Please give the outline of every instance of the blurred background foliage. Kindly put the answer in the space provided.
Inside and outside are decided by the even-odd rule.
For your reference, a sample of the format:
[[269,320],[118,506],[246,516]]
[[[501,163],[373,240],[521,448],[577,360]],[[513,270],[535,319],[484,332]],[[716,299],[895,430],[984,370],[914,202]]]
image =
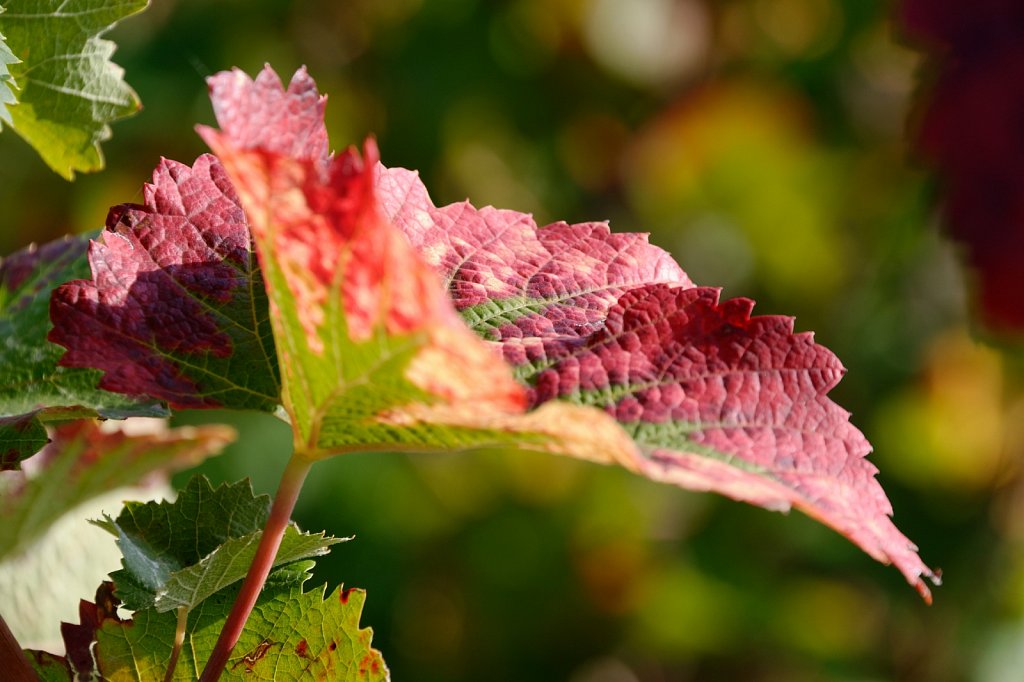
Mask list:
[[[102,225],[108,205],[141,200],[141,187],[161,155],[188,162],[204,151],[192,125],[212,121],[203,77],[235,65],[253,74],[267,61],[285,75],[304,63],[328,97],[327,123],[336,148],[377,135],[385,164],[419,169],[437,204],[463,200],[534,212],[538,221],[608,219],[617,230],[650,231],[654,242],[670,249],[695,281],[757,300],[759,312],[789,314],[841,357],[851,372],[833,394],[870,438],[897,523],[946,578],[927,608],[894,569],[879,566],[839,536],[800,515],[785,517],[711,496],[688,493],[587,464],[522,453],[427,457],[353,455],[317,465],[295,515],[306,529],[357,536],[318,564],[318,580],[367,588],[365,621],[398,681],[567,680],[572,682],[957,680],[1010,681],[1024,677],[1024,398],[1020,350],[976,342],[965,295],[972,285],[935,223],[936,188],[908,150],[906,120],[918,82],[920,56],[897,39],[892,4],[875,0],[303,0],[164,0],[115,29],[116,57],[145,104],[142,114],[115,125],[104,172],[65,184],[13,134],[0,135],[0,253]],[[251,476],[258,491],[272,492],[291,446],[287,427],[264,415],[197,413],[181,421],[229,421],[241,427],[242,440],[204,469],[216,481]]]

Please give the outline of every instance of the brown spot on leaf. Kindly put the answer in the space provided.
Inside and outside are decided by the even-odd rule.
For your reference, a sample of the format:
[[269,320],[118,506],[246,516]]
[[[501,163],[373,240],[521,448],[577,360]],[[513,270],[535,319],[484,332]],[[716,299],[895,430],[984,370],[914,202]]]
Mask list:
[[355,588],[349,588],[341,591],[339,598],[341,604],[347,604],[348,601],[351,594]]
[[232,666],[232,672],[243,664],[248,672],[252,673],[256,665],[268,652],[273,645],[279,644],[268,639],[264,639],[252,650],[243,656],[241,660],[236,663]]
[[328,648],[331,652],[335,651],[337,647],[337,643],[335,641],[331,641],[328,646]]
[[295,650],[297,655],[304,658],[308,657],[308,642],[304,639],[298,643]]

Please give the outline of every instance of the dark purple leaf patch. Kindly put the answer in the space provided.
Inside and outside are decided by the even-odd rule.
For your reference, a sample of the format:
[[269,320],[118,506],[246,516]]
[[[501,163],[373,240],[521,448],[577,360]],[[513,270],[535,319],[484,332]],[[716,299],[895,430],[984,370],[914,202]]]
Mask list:
[[55,325],[49,339],[69,349],[60,362],[65,366],[98,368],[105,372],[100,387],[132,395],[148,395],[180,408],[220,406],[272,410],[278,403],[277,371],[262,285],[245,218],[232,187],[216,157],[204,155],[191,167],[164,159],[155,171],[153,183],[144,186],[145,205],[121,205],[111,210],[103,236],[90,245],[89,258],[93,279],[70,282],[54,291],[50,312]]

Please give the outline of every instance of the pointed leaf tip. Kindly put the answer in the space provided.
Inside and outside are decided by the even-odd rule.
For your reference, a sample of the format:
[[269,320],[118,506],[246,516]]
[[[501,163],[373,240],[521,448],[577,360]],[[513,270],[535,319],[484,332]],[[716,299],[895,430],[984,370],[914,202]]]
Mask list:
[[326,97],[319,93],[313,80],[303,66],[295,72],[286,90],[275,71],[267,64],[253,80],[244,72],[237,68],[216,74],[207,79],[215,115],[221,130],[219,134],[204,126],[199,127],[200,135],[214,148],[207,135],[226,135],[237,149],[262,149],[268,153],[324,164],[328,157],[328,139],[323,119]]

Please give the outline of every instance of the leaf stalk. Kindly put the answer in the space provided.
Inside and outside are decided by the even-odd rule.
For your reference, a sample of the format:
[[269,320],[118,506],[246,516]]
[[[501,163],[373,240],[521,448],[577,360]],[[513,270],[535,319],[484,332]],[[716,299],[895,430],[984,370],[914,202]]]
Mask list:
[[4,671],[5,679],[11,682],[36,682],[38,678],[30,664],[17,640],[2,617],[0,615],[0,670]]
[[303,483],[314,461],[306,457],[302,451],[297,450],[290,459],[286,467],[273,502],[270,515],[264,528],[256,554],[208,661],[200,677],[200,682],[215,682],[223,672],[268,576],[290,519]]
[[165,672],[164,682],[170,682],[173,680],[174,672],[183,645],[187,627],[188,608],[184,606],[180,606],[177,610],[177,619],[174,644],[166,673]]

